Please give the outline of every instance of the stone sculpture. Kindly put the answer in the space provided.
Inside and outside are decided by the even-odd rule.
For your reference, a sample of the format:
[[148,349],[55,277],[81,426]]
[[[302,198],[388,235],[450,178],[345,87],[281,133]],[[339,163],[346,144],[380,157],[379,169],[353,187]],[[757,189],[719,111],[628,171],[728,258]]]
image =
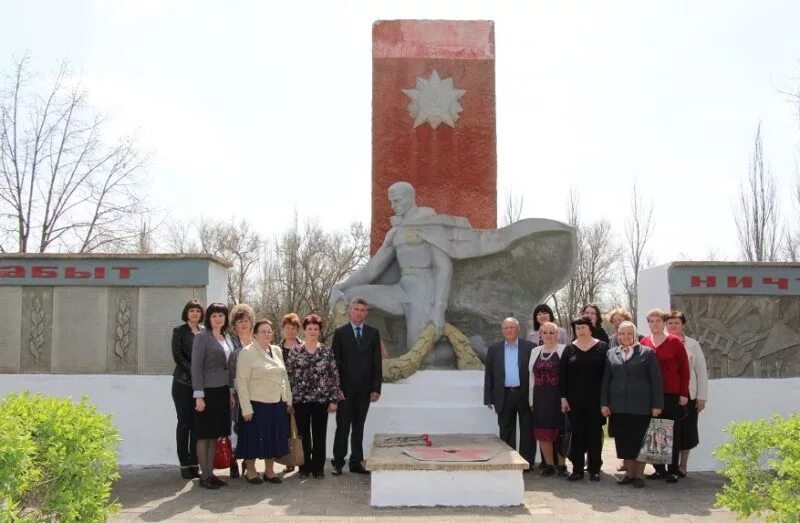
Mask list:
[[672,307],[683,310],[687,317],[687,334],[699,341],[704,352],[710,378],[748,377],[757,378],[784,378],[800,376],[800,296],[750,296],[738,295],[688,296],[671,296]]
[[[397,379],[408,376],[420,366],[444,333],[453,351],[445,350],[450,357],[434,358],[433,365],[463,368],[479,368],[481,364],[473,350],[498,336],[496,325],[500,318],[514,314],[524,322],[536,304],[549,293],[561,287],[571,275],[575,261],[576,237],[574,229],[562,223],[543,219],[526,219],[497,230],[474,230],[465,218],[437,214],[432,208],[417,207],[414,186],[405,182],[398,182],[390,186],[388,193],[393,211],[392,226],[374,257],[364,266],[332,288],[330,302],[337,318],[345,318],[346,303],[355,296],[362,296],[371,304],[370,322],[378,325],[388,345],[389,354],[394,357],[384,361],[384,378]],[[397,325],[397,317],[405,321],[404,328]]]

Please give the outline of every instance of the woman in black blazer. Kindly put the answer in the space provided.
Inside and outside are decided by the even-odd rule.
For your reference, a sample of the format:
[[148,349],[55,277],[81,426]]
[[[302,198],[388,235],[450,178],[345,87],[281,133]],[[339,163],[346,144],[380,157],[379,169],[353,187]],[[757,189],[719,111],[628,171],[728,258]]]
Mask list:
[[176,442],[178,458],[182,477],[186,479],[191,479],[199,476],[196,448],[196,438],[193,427],[194,413],[194,403],[191,379],[191,365],[192,345],[196,333],[200,331],[204,315],[202,305],[196,300],[191,300],[186,303],[181,314],[181,319],[184,323],[173,329],[171,345],[172,355],[176,365],[173,373],[172,396],[177,415]]

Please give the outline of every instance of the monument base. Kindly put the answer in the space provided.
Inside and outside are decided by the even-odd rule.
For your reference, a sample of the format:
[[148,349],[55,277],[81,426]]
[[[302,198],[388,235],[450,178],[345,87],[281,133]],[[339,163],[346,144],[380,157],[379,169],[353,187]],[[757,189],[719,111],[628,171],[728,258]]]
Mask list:
[[373,443],[372,452],[366,463],[366,468],[371,471],[371,505],[378,507],[401,506],[511,506],[523,504],[524,491],[523,470],[528,467],[528,462],[496,436],[489,434],[430,434],[432,449],[462,450],[482,452],[491,458],[481,461],[437,461],[416,459],[405,453],[419,443],[401,441],[413,439],[416,435],[377,434]]
[[[497,434],[497,414],[483,405],[483,393],[484,371],[452,370],[424,370],[398,382],[383,384],[381,399],[370,406],[363,438],[364,456],[369,456],[374,436],[379,433],[399,433],[420,435],[426,433]],[[328,453],[332,452],[336,423],[332,414],[328,426]]]

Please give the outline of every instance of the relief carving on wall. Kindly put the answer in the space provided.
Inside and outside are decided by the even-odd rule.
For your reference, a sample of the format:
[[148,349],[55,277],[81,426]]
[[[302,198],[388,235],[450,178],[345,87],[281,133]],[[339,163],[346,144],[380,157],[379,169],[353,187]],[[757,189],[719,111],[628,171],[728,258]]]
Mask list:
[[767,296],[672,296],[673,308],[684,310],[687,318],[687,334],[699,340],[706,358],[710,378],[741,377],[764,378],[800,377],[800,297],[794,296],[781,297]]
[[45,341],[45,323],[46,318],[42,303],[42,298],[38,296],[33,299],[30,311],[30,326],[29,351],[37,364],[41,362],[44,343]]
[[124,298],[119,301],[115,324],[114,352],[124,364],[127,360],[128,351],[130,346],[131,314],[131,310],[126,300]]

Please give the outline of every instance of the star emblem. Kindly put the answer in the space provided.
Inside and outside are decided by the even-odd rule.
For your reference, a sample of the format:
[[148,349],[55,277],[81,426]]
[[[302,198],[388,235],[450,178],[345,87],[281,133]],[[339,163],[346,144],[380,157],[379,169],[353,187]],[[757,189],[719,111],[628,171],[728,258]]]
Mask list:
[[462,89],[454,89],[452,78],[441,79],[438,73],[434,68],[429,78],[416,77],[416,88],[401,90],[412,100],[406,109],[414,119],[414,129],[427,121],[434,130],[443,122],[453,128],[463,108],[457,100],[467,92]]

